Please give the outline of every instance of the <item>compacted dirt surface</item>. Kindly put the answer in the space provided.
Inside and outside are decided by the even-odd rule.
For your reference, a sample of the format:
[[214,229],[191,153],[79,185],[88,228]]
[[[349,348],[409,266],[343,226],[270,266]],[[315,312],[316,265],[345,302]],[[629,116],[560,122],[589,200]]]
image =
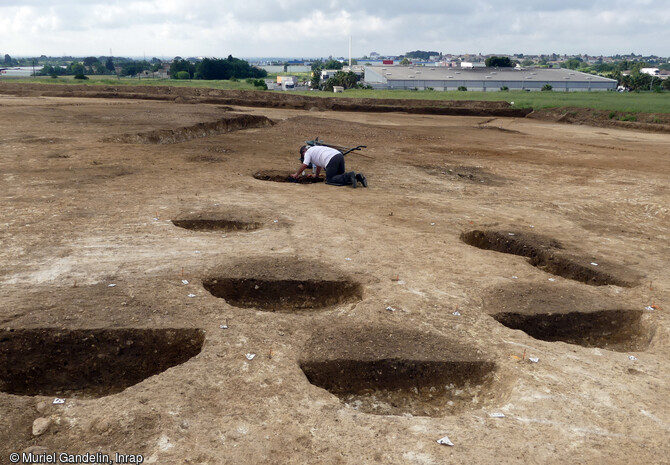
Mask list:
[[[670,464],[670,275],[670,137],[666,133],[531,119],[500,104],[410,104],[383,102],[327,103],[263,93],[170,94],[167,90],[85,89],[1,84],[0,97],[0,463],[29,463],[23,459],[92,457],[99,463],[138,461],[160,464],[389,464],[500,463]],[[367,175],[369,187],[334,187],[321,182],[290,183],[285,178],[299,166],[298,147],[314,137],[343,146],[368,146],[346,156],[347,168]]]

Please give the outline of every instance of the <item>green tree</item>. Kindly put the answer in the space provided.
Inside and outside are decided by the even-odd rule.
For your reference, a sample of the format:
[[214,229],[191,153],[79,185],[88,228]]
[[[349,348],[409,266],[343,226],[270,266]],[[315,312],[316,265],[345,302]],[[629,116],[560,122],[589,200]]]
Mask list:
[[574,58],[571,58],[561,64],[561,67],[575,70],[575,69],[579,68],[582,62],[582,59],[578,57]]
[[108,57],[105,63],[105,66],[108,71],[113,72],[115,71],[115,66],[112,57],[110,57],[112,56]]
[[82,63],[78,62],[72,62],[69,67],[68,72],[67,74],[76,75],[84,75],[86,70],[85,69]]
[[89,68],[93,66],[94,64],[99,62],[99,59],[95,57],[91,56],[84,58],[83,63],[84,66]]
[[347,89],[357,87],[358,78],[356,74],[352,72],[348,72],[338,71],[335,75],[327,80],[324,84],[324,90],[328,91],[332,91],[334,86],[341,86]]
[[441,56],[441,53],[436,51],[427,51],[415,50],[417,51],[412,51],[405,54],[404,56],[407,58],[414,58],[420,60],[426,61],[427,60],[432,56]]
[[333,70],[341,70],[344,66],[342,62],[332,59],[330,59],[324,63],[323,64],[322,69]]
[[267,71],[251,66],[247,61],[235,58],[229,55],[227,59],[217,59],[203,58],[195,67],[196,73],[198,79],[215,80],[257,78],[263,78],[267,76]]
[[312,66],[312,74],[311,78],[310,85],[313,89],[319,89],[321,84],[321,73],[322,69],[318,66],[314,66],[314,63]]
[[485,59],[485,65],[488,67],[513,67],[514,65],[509,57],[492,56]]
[[400,66],[409,66],[411,64],[410,60],[406,57],[404,57],[399,63]]
[[106,73],[107,70],[105,66],[102,62],[98,61],[96,64],[95,62],[93,66],[94,72],[94,74],[102,75]]
[[66,70],[60,66],[54,66],[48,63],[43,66],[43,67],[37,74],[39,75],[55,77],[66,74]]
[[187,80],[191,79],[191,76],[189,72],[187,71],[179,71],[175,73],[177,74],[173,74],[173,78],[175,79],[182,80]]
[[549,84],[545,84],[541,89],[541,91],[552,91],[553,87]]
[[4,59],[4,65],[8,66],[12,66],[14,61],[9,54],[5,54]]
[[195,71],[195,66],[194,64],[182,59],[177,60],[178,56],[172,63],[170,69],[170,74],[171,78],[176,79],[183,79],[176,76],[179,72],[184,71],[189,74],[188,80],[194,77]]
[[127,63],[123,65],[121,72],[120,71],[121,76],[134,76],[141,72],[142,70],[140,65],[134,62],[130,62],[132,63]]

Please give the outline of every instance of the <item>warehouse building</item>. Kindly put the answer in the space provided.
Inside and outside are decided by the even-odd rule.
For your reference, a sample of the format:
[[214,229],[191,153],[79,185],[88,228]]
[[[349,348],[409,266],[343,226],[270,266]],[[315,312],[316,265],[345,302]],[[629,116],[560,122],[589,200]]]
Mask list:
[[471,69],[436,67],[397,66],[377,67],[365,66],[365,83],[377,89],[424,90],[430,88],[437,90],[457,90],[463,87],[470,91],[498,91],[505,87],[511,90],[539,91],[546,85],[550,85],[554,91],[597,91],[614,90],[618,87],[615,80],[567,69],[521,68],[475,68]]

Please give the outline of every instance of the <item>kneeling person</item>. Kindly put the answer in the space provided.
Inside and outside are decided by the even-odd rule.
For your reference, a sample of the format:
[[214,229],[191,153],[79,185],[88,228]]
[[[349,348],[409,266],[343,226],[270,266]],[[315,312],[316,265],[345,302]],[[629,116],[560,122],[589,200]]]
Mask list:
[[305,145],[300,148],[300,159],[302,164],[296,173],[290,175],[296,180],[311,163],[316,167],[316,177],[318,177],[322,169],[325,169],[326,175],[326,184],[339,186],[350,185],[356,189],[358,182],[367,188],[367,180],[363,174],[352,172],[345,172],[345,163],[343,154],[335,149],[325,146],[309,146]]

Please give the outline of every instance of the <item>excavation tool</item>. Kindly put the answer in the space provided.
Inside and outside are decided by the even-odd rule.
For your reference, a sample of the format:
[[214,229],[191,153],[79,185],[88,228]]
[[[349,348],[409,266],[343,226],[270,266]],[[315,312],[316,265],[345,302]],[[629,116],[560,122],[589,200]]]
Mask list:
[[[326,143],[317,137],[313,140],[305,141],[305,144],[309,146],[324,146],[329,147],[335,149],[339,151],[344,155],[346,155],[351,152],[355,151],[359,151],[363,148],[368,148],[364,145],[359,145],[355,147],[345,147]],[[359,153],[362,156],[367,158],[374,159],[373,157]]]

